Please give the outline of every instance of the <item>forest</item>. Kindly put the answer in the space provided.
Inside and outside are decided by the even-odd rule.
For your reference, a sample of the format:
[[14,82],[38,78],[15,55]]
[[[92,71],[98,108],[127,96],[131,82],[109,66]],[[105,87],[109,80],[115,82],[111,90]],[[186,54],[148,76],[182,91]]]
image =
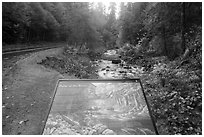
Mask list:
[[61,60],[54,59],[49,62],[49,60],[45,60],[38,64],[43,64],[47,67],[53,68],[61,73],[73,74],[78,78],[92,78],[94,68],[90,63],[84,62],[84,57],[78,58],[78,54],[70,54],[69,51],[76,49],[78,53],[83,51],[87,51],[88,61],[94,61],[101,58],[101,54],[108,50],[117,50],[121,60],[125,61],[129,66],[140,66],[145,73],[138,75],[143,82],[145,91],[150,102],[151,110],[156,121],[156,125],[160,134],[202,134],[202,2],[119,2],[121,3],[110,2],[108,7],[102,2],[95,3],[87,2],[2,2],[2,49],[16,45],[23,45],[28,46],[37,43],[65,43],[64,54],[66,57]]
[[[136,47],[141,46],[143,50],[150,51],[148,50],[155,51],[159,54],[164,54],[171,58],[177,57],[183,54],[186,50],[190,48],[188,44],[190,39],[195,37],[195,33],[200,30],[202,20],[201,16],[202,12],[202,7],[201,3],[120,3],[120,13],[118,18],[116,20],[116,4],[111,2],[109,7],[105,7],[102,3],[93,4],[93,3],[35,3],[30,3],[3,3],[2,8],[2,20],[3,18],[2,27],[3,45],[17,43],[48,42],[65,42],[69,45],[83,46],[90,48],[97,47],[97,45],[103,46],[107,48],[110,48],[118,46],[120,47],[126,43],[133,45]],[[109,8],[107,13],[105,8]]]
[[9,44],[16,43],[21,43],[44,42],[65,42],[70,45],[93,47],[93,45],[113,45],[117,35],[116,25],[115,8],[115,4],[113,3],[109,6],[110,14],[105,14],[103,5],[100,3],[93,7],[93,4],[87,3],[3,3],[3,43]]

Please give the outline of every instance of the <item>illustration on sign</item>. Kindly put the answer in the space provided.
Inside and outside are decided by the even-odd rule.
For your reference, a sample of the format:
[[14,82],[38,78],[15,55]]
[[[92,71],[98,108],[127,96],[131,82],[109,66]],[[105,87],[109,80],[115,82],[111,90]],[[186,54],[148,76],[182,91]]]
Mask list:
[[45,135],[59,135],[63,134],[72,135],[116,135],[114,134],[123,135],[136,135],[155,134],[155,128],[154,128],[142,90],[141,84],[139,82],[131,81],[105,81],[101,80],[97,81],[85,81],[81,80],[77,81],[69,81],[63,80],[59,82],[56,91],[55,97],[50,110],[43,133]]

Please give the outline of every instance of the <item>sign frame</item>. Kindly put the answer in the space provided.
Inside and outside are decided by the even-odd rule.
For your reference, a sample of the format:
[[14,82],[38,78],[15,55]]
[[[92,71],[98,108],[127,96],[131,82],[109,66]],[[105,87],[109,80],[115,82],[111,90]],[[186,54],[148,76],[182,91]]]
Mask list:
[[114,81],[129,82],[138,82],[141,86],[142,91],[143,95],[144,98],[147,105],[148,111],[153,125],[155,132],[156,135],[159,135],[155,122],[155,121],[152,114],[149,103],[148,102],[147,98],[145,94],[143,86],[140,78],[130,78],[126,79],[59,79],[56,84],[54,91],[54,92],[51,98],[51,102],[50,102],[48,107],[50,108],[46,111],[46,116],[44,120],[43,119],[44,124],[42,129],[41,132],[41,136],[43,133],[44,129],[46,125],[46,123],[48,119],[48,117],[50,113],[54,100],[58,87],[60,82],[65,81],[92,81],[96,82],[98,81],[99,83],[100,81],[103,82],[103,81],[106,82],[111,81],[109,82]]

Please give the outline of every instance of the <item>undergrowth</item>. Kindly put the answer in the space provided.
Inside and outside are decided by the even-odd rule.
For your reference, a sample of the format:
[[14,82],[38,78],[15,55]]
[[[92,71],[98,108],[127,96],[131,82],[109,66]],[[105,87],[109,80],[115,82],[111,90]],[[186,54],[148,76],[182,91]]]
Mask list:
[[201,90],[202,80],[199,76],[197,76],[196,72],[189,68],[191,64],[185,64],[187,65],[180,67],[182,68],[177,68],[177,62],[172,62],[155,64],[152,70],[148,71],[143,75],[142,79],[144,86],[144,88],[150,102],[153,114],[157,122],[156,123],[159,130],[160,134],[187,134],[185,135],[194,134],[202,134],[202,88]]
[[178,134],[187,135],[202,134],[202,39],[201,30],[200,33],[197,33],[194,39],[190,39],[187,45],[191,51],[189,55],[184,58],[180,57],[175,59],[176,60],[171,61],[165,56],[156,57],[152,57],[138,54],[138,52],[130,51],[134,48],[129,47],[125,50],[128,51],[121,55],[127,55],[122,59],[125,59],[128,64],[140,66],[144,68],[145,72],[141,77],[144,86],[145,92],[150,102],[151,109],[153,113],[153,117],[155,118],[157,127],[160,134]]
[[46,59],[39,63],[45,66],[56,70],[62,74],[74,75],[75,77],[80,78],[88,79],[97,77],[96,71],[95,71],[96,69],[92,62],[94,60],[100,57],[100,55],[101,54],[95,53],[92,51],[87,51],[82,53],[78,50],[74,48],[70,47],[65,47],[64,50],[63,55],[61,58],[53,57],[46,57]]

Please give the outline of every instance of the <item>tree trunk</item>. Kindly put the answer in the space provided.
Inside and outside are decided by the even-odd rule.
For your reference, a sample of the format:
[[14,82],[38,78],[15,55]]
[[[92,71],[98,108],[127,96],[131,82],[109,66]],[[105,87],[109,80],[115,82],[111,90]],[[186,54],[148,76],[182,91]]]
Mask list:
[[45,41],[45,36],[46,32],[44,30],[43,36],[43,40],[41,41]]
[[167,46],[166,41],[166,34],[165,25],[163,25],[162,30],[162,34],[164,47],[164,54],[168,56]]
[[182,50],[182,54],[185,53],[186,46],[185,43],[185,2],[182,2],[182,6],[181,4],[182,8],[181,15],[181,45],[182,47],[181,46]]
[[30,26],[28,29],[27,42],[30,42]]

